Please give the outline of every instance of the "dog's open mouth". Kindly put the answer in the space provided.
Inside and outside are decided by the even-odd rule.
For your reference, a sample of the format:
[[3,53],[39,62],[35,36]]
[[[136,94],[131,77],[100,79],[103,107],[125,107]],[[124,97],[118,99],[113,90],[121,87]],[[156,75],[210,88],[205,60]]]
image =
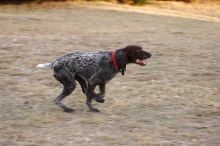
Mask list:
[[137,59],[136,58],[135,63],[141,65],[142,66],[146,65],[147,61],[147,59]]

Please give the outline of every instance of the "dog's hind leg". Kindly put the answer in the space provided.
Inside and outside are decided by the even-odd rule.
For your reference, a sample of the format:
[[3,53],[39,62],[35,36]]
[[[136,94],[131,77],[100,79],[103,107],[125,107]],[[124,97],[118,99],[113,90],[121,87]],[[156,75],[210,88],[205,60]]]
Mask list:
[[65,106],[62,102],[63,99],[72,93],[76,86],[75,80],[71,81],[66,78],[62,78],[62,79],[57,77],[54,75],[55,78],[63,84],[63,89],[60,95],[57,96],[54,101],[56,105],[57,104],[60,108],[62,108],[64,112],[70,112],[74,111],[74,110]]
[[77,75],[75,75],[75,78],[79,83],[82,89],[82,92],[85,93],[87,92],[87,82],[81,77]]

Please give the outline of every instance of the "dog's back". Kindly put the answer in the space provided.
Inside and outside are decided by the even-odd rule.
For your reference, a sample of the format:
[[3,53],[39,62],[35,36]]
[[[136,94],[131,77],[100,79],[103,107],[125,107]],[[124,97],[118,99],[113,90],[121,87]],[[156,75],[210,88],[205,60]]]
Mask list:
[[85,78],[88,78],[97,71],[100,67],[100,63],[102,64],[103,62],[110,61],[109,52],[80,52],[76,53],[73,53],[67,54],[59,58],[52,63],[51,62],[51,67],[54,72],[54,73],[61,72],[65,71],[67,74],[67,72],[71,74],[79,74]]

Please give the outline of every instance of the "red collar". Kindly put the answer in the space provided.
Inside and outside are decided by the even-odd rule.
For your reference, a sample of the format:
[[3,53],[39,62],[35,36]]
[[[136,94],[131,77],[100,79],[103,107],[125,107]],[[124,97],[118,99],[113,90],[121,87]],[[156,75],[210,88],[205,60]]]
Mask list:
[[112,55],[111,53],[113,64],[115,69],[118,70],[119,68],[119,66],[116,60],[115,55],[115,51],[112,51]]

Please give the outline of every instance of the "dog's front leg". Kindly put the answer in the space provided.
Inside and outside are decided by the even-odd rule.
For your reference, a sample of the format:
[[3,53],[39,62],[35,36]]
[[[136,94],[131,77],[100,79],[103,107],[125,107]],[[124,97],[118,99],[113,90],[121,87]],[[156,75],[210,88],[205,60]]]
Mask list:
[[99,112],[99,110],[93,107],[92,104],[92,100],[94,97],[94,93],[95,85],[88,85],[87,95],[86,93],[87,97],[87,99],[86,103],[89,108],[90,111],[93,112]]
[[99,84],[100,94],[101,92],[104,96],[105,92],[105,84]]
[[105,84],[99,84],[99,87],[100,93],[94,96],[94,100],[100,103],[104,103],[105,99],[103,99],[105,95]]

